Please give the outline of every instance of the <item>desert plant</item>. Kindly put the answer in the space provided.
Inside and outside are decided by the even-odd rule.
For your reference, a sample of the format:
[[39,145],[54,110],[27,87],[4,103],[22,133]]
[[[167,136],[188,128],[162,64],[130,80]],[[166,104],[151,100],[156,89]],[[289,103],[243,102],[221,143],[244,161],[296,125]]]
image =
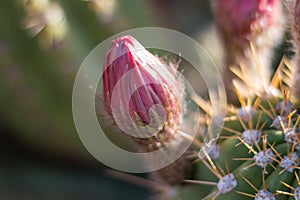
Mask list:
[[[231,70],[225,73],[235,73],[237,80],[228,86],[235,91],[233,99],[238,99],[238,103],[234,102],[238,106],[228,105],[223,130],[218,142],[214,147],[202,143],[201,137],[195,139],[191,155],[183,155],[187,158],[195,158],[195,160],[185,159],[184,163],[177,159],[176,164],[165,168],[178,173],[168,173],[162,169],[159,178],[165,180],[164,185],[170,189],[160,197],[168,199],[185,199],[189,200],[198,199],[253,199],[258,200],[293,199],[300,199],[300,176],[299,172],[300,166],[299,123],[300,119],[299,112],[299,52],[299,31],[298,27],[299,1],[292,1],[285,5],[291,12],[290,21],[293,38],[292,42],[297,50],[293,61],[283,57],[271,80],[271,55],[274,39],[270,32],[282,35],[282,26],[276,26],[284,21],[281,11],[282,1],[261,1],[257,0],[249,1],[225,1],[219,0],[215,2],[218,8],[217,19],[221,35],[224,39],[225,57],[227,68]],[[169,182],[170,178],[183,177],[182,174],[186,173],[179,165],[186,166],[186,163],[193,163],[195,173],[192,179],[185,178],[175,182]],[[196,97],[194,101],[211,115],[208,102],[205,104],[201,97]],[[244,18],[230,17],[226,18],[226,14],[230,12],[244,16]],[[233,27],[240,32],[228,29],[230,23],[246,19],[246,21],[238,22]],[[152,140],[147,140],[147,144],[153,145]],[[276,36],[276,40],[280,39]]]
[[[299,46],[297,42],[299,35],[297,19],[297,13],[299,12],[298,1],[293,1],[285,5],[290,11],[290,24],[292,25],[290,30],[293,36],[292,42],[296,50],[296,55],[292,61],[284,57],[281,61],[276,72],[274,74],[272,80],[268,80],[268,75],[263,72],[270,69],[266,62],[260,60],[265,59],[269,56],[259,50],[266,47],[258,47],[257,44],[253,44],[253,38],[243,37],[248,44],[246,44],[248,53],[246,55],[248,59],[253,59],[245,62],[236,63],[239,67],[230,68],[245,86],[243,90],[242,88],[235,84],[235,95],[239,102],[240,106],[236,107],[228,107],[228,114],[224,121],[224,125],[222,135],[219,140],[220,150],[218,158],[210,157],[211,153],[204,149],[201,152],[200,162],[198,166],[198,176],[193,180],[185,180],[185,182],[200,184],[199,188],[193,189],[200,191],[197,198],[195,191],[183,189],[183,199],[201,198],[208,199],[299,199],[299,125],[299,100],[297,91],[299,87],[298,74],[299,68],[297,50]],[[266,87],[257,88],[257,85],[252,80],[256,80],[256,76],[263,82],[267,80]],[[254,72],[249,74],[246,69],[251,67],[255,69]],[[263,1],[251,1],[250,3],[267,3]],[[240,1],[239,3],[232,1],[233,4],[240,4],[247,3]],[[281,4],[283,2],[269,1],[269,3],[277,3]],[[276,15],[279,13],[270,12],[269,15]],[[237,59],[241,56],[236,51]],[[267,37],[265,40],[273,40]],[[244,95],[244,89],[248,94]],[[276,30],[280,32],[280,28]]]

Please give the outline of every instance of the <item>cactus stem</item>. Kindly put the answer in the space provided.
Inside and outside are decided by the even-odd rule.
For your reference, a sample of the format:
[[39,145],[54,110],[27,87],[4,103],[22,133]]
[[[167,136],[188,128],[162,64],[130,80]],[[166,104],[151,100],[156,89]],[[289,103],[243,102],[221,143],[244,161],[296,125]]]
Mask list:
[[212,193],[203,198],[203,200],[206,200],[211,198],[211,200],[215,200],[219,195],[220,193],[216,191]]
[[300,185],[299,187],[300,183],[299,178],[297,173],[296,172],[294,173],[297,181],[298,186],[295,188],[292,186],[284,182],[280,181],[282,185],[283,184],[286,187],[292,190],[291,192],[294,191],[294,193],[287,192],[279,190],[275,191],[279,194],[282,194],[294,197],[295,199],[296,200],[300,200]]
[[212,160],[205,150],[203,151],[206,157],[208,162],[210,163],[208,164],[202,157],[202,161],[209,170],[216,176],[220,179],[222,179],[221,173],[218,170],[216,166],[213,162]]
[[275,194],[272,193],[267,190],[266,187],[264,173],[262,173],[263,177],[262,175],[263,185],[263,189],[259,190],[247,179],[245,177],[241,176],[246,183],[253,189],[257,192],[254,194],[252,194],[240,191],[235,191],[239,194],[249,197],[254,198],[256,200],[275,200],[275,195],[277,195],[277,193]]
[[[282,161],[283,158],[281,156],[276,150],[273,145],[269,145],[272,150],[276,155],[276,157],[279,157]],[[278,163],[280,163],[280,161],[276,159],[275,160],[275,156],[274,158],[272,157],[271,159]]]
[[[247,182],[247,184],[257,192],[258,192],[258,189],[247,179],[243,176],[240,176],[245,180],[243,181]],[[242,195],[250,197],[255,198],[255,195],[239,191],[235,191],[238,193]]]
[[[295,200],[300,200],[300,188],[299,186],[297,187],[295,188],[290,185],[286,183],[281,181],[281,185],[282,184],[286,187],[292,190],[292,191],[290,192],[283,191],[279,190],[275,191],[279,194],[283,194],[289,196],[291,196],[295,198]],[[299,185],[299,179],[297,174],[295,171],[295,174],[298,184]],[[293,191],[295,192],[294,193],[290,193]]]
[[200,157],[205,166],[220,180],[216,184],[215,182],[197,181],[187,181],[191,183],[191,182],[200,184],[213,185],[217,185],[217,191],[216,191],[204,198],[205,199],[207,199],[213,196],[212,199],[216,199],[220,194],[224,194],[231,191],[237,186],[237,182],[236,178],[230,171],[227,163],[225,162],[226,169],[226,173],[218,163],[214,163],[210,155],[206,152],[205,148],[202,148],[202,152],[203,152],[206,158]]

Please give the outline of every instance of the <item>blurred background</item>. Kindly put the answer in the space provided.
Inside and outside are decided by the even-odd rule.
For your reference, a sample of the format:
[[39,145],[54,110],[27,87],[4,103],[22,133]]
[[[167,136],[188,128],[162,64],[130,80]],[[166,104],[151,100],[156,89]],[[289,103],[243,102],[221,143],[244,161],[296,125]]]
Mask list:
[[9,200],[62,199],[67,200],[92,199],[110,200],[127,199],[140,200],[147,199],[156,194],[148,188],[109,175],[106,168],[89,154],[81,143],[74,127],[71,108],[72,104],[72,87],[77,70],[85,57],[94,47],[107,38],[115,34],[128,29],[146,26],[155,26],[173,29],[184,33],[205,45],[210,46],[210,51],[219,51],[211,42],[218,42],[210,39],[215,37],[212,25],[211,6],[209,0],[111,0],[63,0],[59,1],[43,0],[2,0],[0,8],[0,156],[0,199]]

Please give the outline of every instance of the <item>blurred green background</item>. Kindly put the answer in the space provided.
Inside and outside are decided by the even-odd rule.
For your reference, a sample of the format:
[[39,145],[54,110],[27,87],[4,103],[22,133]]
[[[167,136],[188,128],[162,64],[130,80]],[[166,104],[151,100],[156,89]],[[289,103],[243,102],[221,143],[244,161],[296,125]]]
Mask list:
[[2,0],[0,8],[0,154],[0,199],[46,199],[99,199],[103,200],[132,199],[146,199],[156,194],[150,190],[113,177],[105,173],[105,167],[88,153],[80,141],[73,123],[71,106],[72,102],[72,87],[76,72],[84,58],[98,43],[115,34],[128,29],[146,26],[155,26],[174,29],[205,43],[206,39],[202,39],[201,34],[211,30],[211,23],[210,2],[203,0],[96,0],[85,1],[77,0],[63,0],[59,1],[43,0]]

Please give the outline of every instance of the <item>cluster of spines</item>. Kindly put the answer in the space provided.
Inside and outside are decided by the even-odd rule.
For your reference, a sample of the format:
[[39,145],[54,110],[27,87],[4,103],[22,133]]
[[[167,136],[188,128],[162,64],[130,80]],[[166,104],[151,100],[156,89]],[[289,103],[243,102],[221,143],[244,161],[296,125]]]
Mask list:
[[[247,151],[244,157],[236,157],[229,160],[222,159],[222,142],[216,148],[203,146],[199,154],[199,160],[203,163],[207,170],[211,171],[218,178],[213,181],[201,180],[186,180],[186,182],[215,186],[203,199],[216,199],[222,195],[233,191],[245,197],[250,197],[256,200],[261,200],[274,199],[278,196],[292,197],[298,200],[300,188],[298,175],[300,167],[298,132],[298,127],[300,118],[297,105],[292,103],[286,89],[283,85],[284,80],[282,80],[279,74],[282,73],[282,68],[279,68],[271,83],[273,87],[277,88],[282,97],[269,95],[257,97],[254,100],[248,99],[247,102],[239,95],[241,106],[239,109],[227,108],[232,113],[224,120],[225,124],[220,141],[235,140],[235,147],[243,146]],[[260,171],[261,181],[256,185],[247,178],[240,172],[245,172],[251,168],[256,168],[252,170]],[[245,192],[238,187],[241,182],[248,187],[251,192]],[[225,162],[226,174],[220,165],[222,161]],[[280,178],[272,180],[275,175],[270,176],[272,171]],[[279,179],[279,186],[277,190],[278,183],[270,183]],[[214,155],[220,155],[219,158]],[[272,191],[267,190],[270,187]],[[231,163],[238,162],[235,164]]]

